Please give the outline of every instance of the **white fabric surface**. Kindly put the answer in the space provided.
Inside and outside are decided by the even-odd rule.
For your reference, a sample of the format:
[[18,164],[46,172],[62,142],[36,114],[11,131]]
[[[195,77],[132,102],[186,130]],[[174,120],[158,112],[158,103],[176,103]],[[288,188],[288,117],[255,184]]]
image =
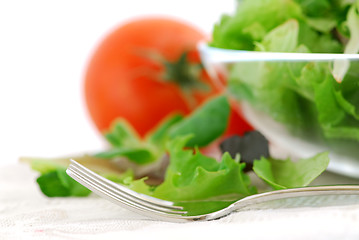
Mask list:
[[[133,213],[94,195],[86,198],[48,198],[42,195],[35,182],[37,173],[32,171],[28,166],[19,164],[0,167],[0,240],[25,239],[107,239],[162,239],[194,239],[199,237],[209,239],[229,238],[244,239],[353,239],[359,239],[359,204],[333,207],[284,209],[253,210],[235,213],[219,220],[206,222],[172,223],[156,221]],[[332,179],[334,175],[328,175]]]

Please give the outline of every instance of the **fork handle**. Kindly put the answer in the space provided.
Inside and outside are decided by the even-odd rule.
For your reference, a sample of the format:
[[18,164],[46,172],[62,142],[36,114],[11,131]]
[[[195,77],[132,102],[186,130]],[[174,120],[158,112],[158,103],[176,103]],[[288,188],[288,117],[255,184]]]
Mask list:
[[[247,207],[261,203],[264,203],[272,201],[286,199],[304,197],[317,196],[340,195],[359,195],[359,185],[338,185],[336,186],[318,186],[298,188],[286,189],[267,192],[249,196],[238,201],[234,203],[232,207],[236,210],[242,209]],[[359,198],[358,201],[359,204]]]

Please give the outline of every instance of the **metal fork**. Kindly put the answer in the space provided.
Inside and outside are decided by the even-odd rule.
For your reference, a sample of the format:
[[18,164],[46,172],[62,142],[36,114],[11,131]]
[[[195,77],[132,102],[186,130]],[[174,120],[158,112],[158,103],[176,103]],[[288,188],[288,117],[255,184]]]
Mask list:
[[[111,201],[127,209],[149,217],[161,220],[173,222],[183,222],[205,220],[213,220],[226,216],[235,211],[248,208],[250,206],[277,200],[312,196],[335,195],[355,195],[359,196],[359,186],[353,185],[323,186],[310,187],[279,190],[252,195],[241,199],[217,211],[204,214],[196,215],[191,215],[191,209],[187,209],[182,206],[178,206],[172,202],[163,200],[146,195],[138,193],[123,186],[107,179],[99,175],[73,160],[72,159],[70,164],[66,171],[68,175],[78,182],[98,195]],[[357,203],[359,203],[357,198]]]

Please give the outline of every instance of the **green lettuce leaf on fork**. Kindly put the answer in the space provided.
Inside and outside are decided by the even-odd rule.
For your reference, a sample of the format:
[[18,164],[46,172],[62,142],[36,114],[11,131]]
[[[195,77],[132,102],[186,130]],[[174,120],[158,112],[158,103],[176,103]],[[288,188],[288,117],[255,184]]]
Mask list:
[[200,153],[198,149],[194,151],[190,149],[183,149],[187,142],[190,140],[191,136],[177,138],[170,142],[168,146],[170,157],[170,163],[167,169],[164,182],[156,188],[153,194],[156,197],[173,201],[181,201],[213,199],[238,199],[256,193],[255,187],[250,186],[250,179],[243,171],[245,164],[240,162],[239,159],[232,159],[228,153],[224,154],[220,162],[216,161],[214,158],[208,157]]

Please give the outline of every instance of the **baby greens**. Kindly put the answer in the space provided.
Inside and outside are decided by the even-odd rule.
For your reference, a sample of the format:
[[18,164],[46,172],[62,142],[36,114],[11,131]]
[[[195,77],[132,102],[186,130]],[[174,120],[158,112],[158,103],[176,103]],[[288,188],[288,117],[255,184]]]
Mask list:
[[206,146],[223,134],[227,127],[230,110],[229,104],[225,96],[220,96],[212,99],[188,117],[184,119],[178,115],[171,116],[167,119],[142,140],[135,131],[126,121],[122,119],[115,122],[110,131],[105,134],[106,138],[112,146],[110,150],[99,153],[94,156],[109,159],[116,157],[125,157],[133,161],[138,164],[144,164],[153,162],[161,157],[165,151],[165,145],[168,140],[176,138],[178,136],[182,136],[190,134],[194,136],[186,143],[186,147],[202,146]]
[[[186,118],[177,115],[170,117],[143,139],[139,138],[137,134],[128,123],[123,120],[117,121],[106,135],[107,140],[112,145],[109,150],[90,156],[85,156],[74,159],[109,179],[141,193],[183,204],[195,204],[199,202],[210,205],[213,210],[218,209],[246,196],[257,193],[257,188],[252,184],[248,173],[244,171],[247,164],[241,161],[241,153],[248,156],[247,149],[240,147],[238,153],[231,152],[232,156],[226,151],[219,160],[203,155],[197,146],[212,142],[224,132],[228,121],[229,109],[229,104],[225,96],[221,96],[211,100],[201,108]],[[265,157],[269,154],[266,152],[261,159],[259,155],[252,168],[256,174],[275,189],[290,187],[300,187],[308,185],[313,179],[326,169],[329,160],[326,154],[319,155],[312,158],[294,163],[288,160],[283,161]],[[50,197],[61,196],[87,196],[90,192],[66,175],[65,169],[68,165],[68,159],[30,159],[31,167],[43,174],[36,180],[44,194]],[[116,158],[126,158],[138,166],[156,164],[160,157],[168,154],[169,162],[161,183],[153,184],[148,182],[149,176],[137,178],[132,170],[122,171],[117,171]],[[246,134],[243,139],[239,138],[241,143],[245,143],[252,134]],[[255,142],[251,146],[247,144],[246,148],[256,148]],[[260,140],[264,143],[269,143],[261,136]],[[200,208],[197,213],[201,213]]]

